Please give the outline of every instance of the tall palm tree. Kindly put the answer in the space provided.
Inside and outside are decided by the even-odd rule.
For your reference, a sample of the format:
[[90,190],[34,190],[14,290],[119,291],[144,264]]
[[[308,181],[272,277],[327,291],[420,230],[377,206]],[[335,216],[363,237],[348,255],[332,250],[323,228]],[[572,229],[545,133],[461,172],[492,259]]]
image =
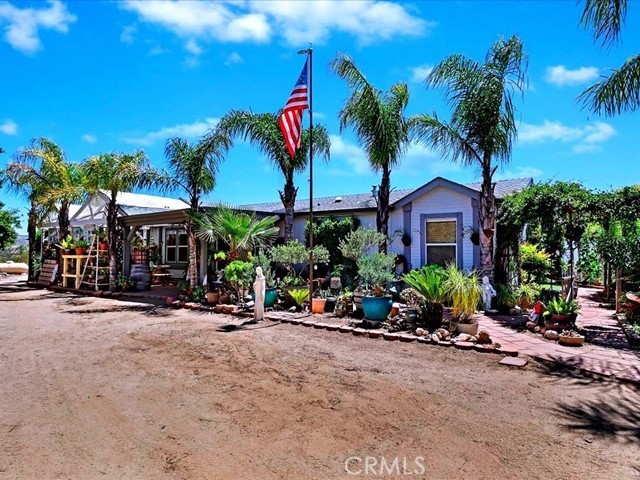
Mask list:
[[447,101],[453,111],[449,122],[440,119],[436,113],[419,115],[410,120],[412,132],[417,140],[440,151],[442,155],[467,166],[474,166],[480,169],[482,180],[479,207],[481,267],[483,274],[493,280],[494,266],[493,239],[496,222],[496,207],[493,178],[498,167],[510,162],[513,142],[517,135],[513,94],[517,91],[523,93],[526,81],[527,56],[523,51],[522,42],[516,35],[507,40],[501,39],[494,43],[487,53],[483,65],[458,54],[450,56],[437,65],[425,80],[428,87],[443,87]]
[[231,146],[231,138],[219,130],[215,130],[205,139],[196,144],[190,144],[187,140],[177,137],[168,139],[165,146],[165,155],[168,159],[170,175],[168,177],[169,188],[183,190],[188,197],[190,209],[186,227],[188,236],[189,264],[187,277],[192,288],[197,285],[196,238],[193,221],[199,210],[202,196],[212,191],[216,184],[216,176],[219,164],[225,159],[226,153]]
[[109,278],[110,288],[112,288],[117,274],[117,238],[118,194],[140,188],[144,188],[158,185],[166,186],[165,177],[152,168],[146,155],[141,151],[130,154],[108,153],[89,158],[83,166],[87,181],[87,187],[92,194],[105,190],[109,198],[106,209],[107,217],[107,231],[109,242],[109,261],[110,273]]
[[[640,106],[640,53],[628,58],[621,67],[615,70],[609,75],[588,88],[578,97],[593,113],[612,116],[625,112],[636,111]],[[611,46],[619,41],[621,31],[627,12],[628,0],[586,0],[581,22],[586,27],[592,27],[594,39],[605,46]]]
[[387,249],[391,171],[398,163],[409,145],[408,124],[405,112],[409,99],[409,92],[406,83],[396,83],[386,92],[376,89],[366,78],[348,55],[338,54],[331,64],[333,71],[346,82],[352,93],[339,114],[341,132],[350,125],[355,131],[358,141],[367,154],[370,165],[373,170],[381,173],[381,182],[378,190],[376,223],[377,231],[385,236],[385,240],[380,246],[380,251],[386,253]]
[[[259,149],[281,172],[285,181],[283,189],[278,191],[285,211],[285,221],[284,238],[286,242],[292,238],[294,208],[298,190],[294,182],[294,174],[304,171],[308,164],[308,158],[310,143],[309,129],[303,129],[301,136],[301,145],[293,159],[289,155],[281,132],[278,125],[278,114],[267,113],[257,114],[250,111],[242,111],[232,110],[220,120],[220,128],[232,137],[240,136]],[[329,160],[330,150],[330,142],[328,133],[325,127],[321,125],[314,125],[313,134],[313,152],[325,160]]]
[[45,206],[37,202],[39,196],[44,189],[41,178],[35,177],[31,175],[23,175],[22,170],[17,162],[12,162],[8,166],[3,175],[8,182],[10,190],[23,195],[29,200],[29,205],[27,225],[28,249],[28,280],[31,281],[35,280],[36,247],[36,237],[37,229],[48,216],[53,212],[50,206]]
[[267,246],[276,236],[280,228],[274,226],[279,217],[275,216],[259,218],[253,213],[242,212],[221,204],[214,207],[212,211],[196,218],[196,223],[198,227],[197,235],[209,241],[220,239],[228,244],[230,250],[228,260],[232,261],[238,258],[240,253],[249,251],[257,247]]
[[82,199],[85,193],[82,171],[79,165],[67,161],[63,150],[56,144],[50,140],[41,137],[31,141],[28,147],[20,150],[16,156],[16,160],[7,166],[7,176],[17,191],[22,191],[29,199],[31,204],[28,217],[29,255],[30,263],[35,260],[35,233],[38,225],[49,215],[56,212],[58,221],[59,238],[64,238],[70,233],[69,210],[71,204]]

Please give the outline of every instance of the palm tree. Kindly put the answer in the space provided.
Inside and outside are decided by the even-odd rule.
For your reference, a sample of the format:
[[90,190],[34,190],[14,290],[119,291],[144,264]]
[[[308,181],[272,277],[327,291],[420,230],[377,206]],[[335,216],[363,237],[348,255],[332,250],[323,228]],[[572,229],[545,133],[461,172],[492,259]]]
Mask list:
[[[294,174],[305,170],[307,166],[310,143],[309,129],[303,129],[301,136],[301,145],[292,160],[286,148],[283,137],[278,125],[278,114],[267,113],[255,114],[250,111],[240,111],[232,110],[220,120],[220,128],[232,137],[240,136],[259,149],[282,173],[285,181],[283,189],[278,191],[285,211],[285,221],[284,238],[286,242],[292,238],[294,208],[298,189],[294,183]],[[313,131],[313,151],[327,161],[330,154],[330,142],[328,133],[325,127],[321,125],[315,125]]]
[[25,196],[29,201],[30,206],[28,212],[27,230],[28,242],[28,281],[35,281],[36,245],[36,237],[37,229],[42,223],[52,212],[51,208],[42,205],[38,203],[37,199],[44,188],[40,178],[30,175],[23,175],[22,170],[17,162],[12,162],[8,166],[3,175],[8,182],[10,189]]
[[216,130],[209,135],[206,140],[193,145],[186,140],[178,137],[168,139],[165,146],[165,155],[169,162],[170,175],[168,178],[169,188],[183,190],[187,195],[190,207],[186,228],[188,236],[189,260],[189,265],[187,277],[193,289],[197,284],[196,238],[193,221],[199,210],[202,196],[212,191],[216,184],[216,176],[219,164],[224,160],[226,153],[232,144],[228,135]]
[[195,221],[198,227],[197,235],[210,242],[217,239],[221,239],[227,243],[230,249],[228,260],[232,261],[238,258],[240,253],[250,251],[255,248],[267,246],[276,236],[279,230],[275,223],[278,219],[277,215],[263,218],[259,218],[253,213],[242,212],[221,204],[213,208],[211,212],[198,216]]
[[389,212],[390,180],[392,168],[398,164],[409,144],[408,123],[404,113],[409,101],[409,92],[406,83],[396,83],[386,92],[376,89],[366,78],[348,55],[338,54],[331,64],[333,71],[346,82],[351,91],[351,95],[346,102],[339,114],[341,132],[349,125],[354,128],[358,141],[367,154],[370,165],[373,170],[381,173],[381,182],[378,190],[376,223],[377,231],[385,236],[385,240],[380,246],[380,251],[386,253],[387,247]]
[[136,189],[159,185],[166,185],[165,177],[152,168],[144,152],[139,151],[132,154],[106,153],[89,158],[83,166],[87,181],[87,187],[91,193],[106,192],[109,198],[106,209],[107,230],[109,245],[110,288],[112,288],[117,274],[117,238],[118,194]]
[[[593,113],[613,116],[621,113],[634,111],[640,107],[640,54],[636,54],[627,59],[623,65],[609,76],[604,78],[588,88],[578,97]],[[627,12],[627,0],[586,0],[581,22],[586,27],[593,27],[594,41],[599,41],[605,46],[610,46],[618,42]]]
[[37,226],[51,214],[56,212],[58,221],[59,238],[64,238],[70,233],[69,212],[70,205],[74,202],[80,200],[85,195],[83,175],[79,165],[67,161],[64,153],[60,147],[52,141],[45,138],[32,139],[29,146],[18,152],[16,160],[8,165],[6,175],[16,191],[22,191],[29,199],[31,204],[28,217],[29,255],[31,278],[34,274],[32,261],[35,262],[35,237]]
[[441,152],[442,156],[449,156],[452,161],[479,168],[482,176],[482,183],[479,206],[481,269],[484,275],[492,279],[494,270],[493,239],[496,222],[496,207],[493,178],[498,166],[510,162],[513,142],[517,135],[513,97],[515,91],[523,92],[526,81],[527,56],[523,51],[522,42],[516,35],[507,40],[501,39],[494,43],[487,53],[484,65],[458,54],[450,56],[437,65],[425,80],[428,87],[444,87],[446,98],[453,111],[449,122],[440,119],[437,114],[416,116],[410,120],[412,132],[418,141]]
[[68,162],[62,149],[50,140],[42,137],[32,140],[28,147],[20,151],[17,157],[19,161],[11,165],[22,177],[32,177],[34,182],[39,182],[41,187],[36,201],[50,211],[57,211],[59,238],[64,238],[70,233],[69,210],[71,204],[81,200],[85,195],[84,180],[81,166],[76,163]]

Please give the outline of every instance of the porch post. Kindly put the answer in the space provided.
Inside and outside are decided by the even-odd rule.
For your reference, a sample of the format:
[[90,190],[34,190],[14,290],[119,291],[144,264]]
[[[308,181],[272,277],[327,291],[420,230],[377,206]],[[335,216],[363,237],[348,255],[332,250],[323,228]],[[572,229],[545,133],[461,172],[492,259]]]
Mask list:
[[122,275],[128,277],[130,270],[130,260],[131,256],[129,235],[131,228],[129,227],[124,227],[123,244],[123,250],[122,269],[123,267]]
[[207,274],[208,270],[208,242],[201,238],[200,241],[200,248],[199,271],[200,285],[206,285],[208,282]]

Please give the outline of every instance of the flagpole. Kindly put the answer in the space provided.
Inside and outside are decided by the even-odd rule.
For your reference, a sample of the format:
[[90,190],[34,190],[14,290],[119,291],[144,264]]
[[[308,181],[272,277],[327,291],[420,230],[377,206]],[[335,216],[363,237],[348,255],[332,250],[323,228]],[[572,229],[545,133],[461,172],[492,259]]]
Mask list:
[[314,238],[313,194],[313,50],[311,46],[308,50],[309,66],[308,77],[309,75],[309,118],[310,122],[309,131],[309,163],[310,167],[309,174],[309,220],[310,224],[309,233],[309,279],[310,283],[309,288],[309,306],[311,311],[314,287],[313,285],[314,275],[314,263],[313,256]]

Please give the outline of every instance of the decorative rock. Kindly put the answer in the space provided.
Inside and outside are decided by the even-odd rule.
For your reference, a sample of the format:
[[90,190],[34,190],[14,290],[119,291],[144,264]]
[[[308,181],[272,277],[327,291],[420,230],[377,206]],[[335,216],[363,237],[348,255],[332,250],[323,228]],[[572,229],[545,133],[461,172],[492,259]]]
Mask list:
[[526,323],[526,328],[531,331],[535,331],[534,330],[537,326],[536,322],[531,322],[531,321]]
[[440,328],[436,330],[436,332],[439,336],[441,340],[446,340],[450,338],[451,337],[451,333],[447,330],[443,328]]
[[490,336],[488,332],[484,330],[481,330],[478,334],[477,339],[477,343],[482,345],[487,344],[491,344],[491,340]]
[[431,341],[435,343],[438,343],[441,339],[441,337],[436,333],[435,333],[431,335]]
[[457,336],[455,340],[458,343],[463,343],[472,342],[473,338],[474,337],[468,334],[461,334]]
[[465,341],[459,341],[455,343],[455,347],[462,350],[469,350],[473,349],[474,345],[473,343]]
[[417,328],[415,331],[415,333],[416,335],[421,337],[427,335],[428,333],[427,331],[421,328]]
[[534,328],[534,332],[536,333],[540,333],[541,329],[541,327],[539,326],[535,326]]
[[553,330],[547,330],[544,335],[545,338],[550,340],[554,340],[554,341],[559,339],[559,333]]

